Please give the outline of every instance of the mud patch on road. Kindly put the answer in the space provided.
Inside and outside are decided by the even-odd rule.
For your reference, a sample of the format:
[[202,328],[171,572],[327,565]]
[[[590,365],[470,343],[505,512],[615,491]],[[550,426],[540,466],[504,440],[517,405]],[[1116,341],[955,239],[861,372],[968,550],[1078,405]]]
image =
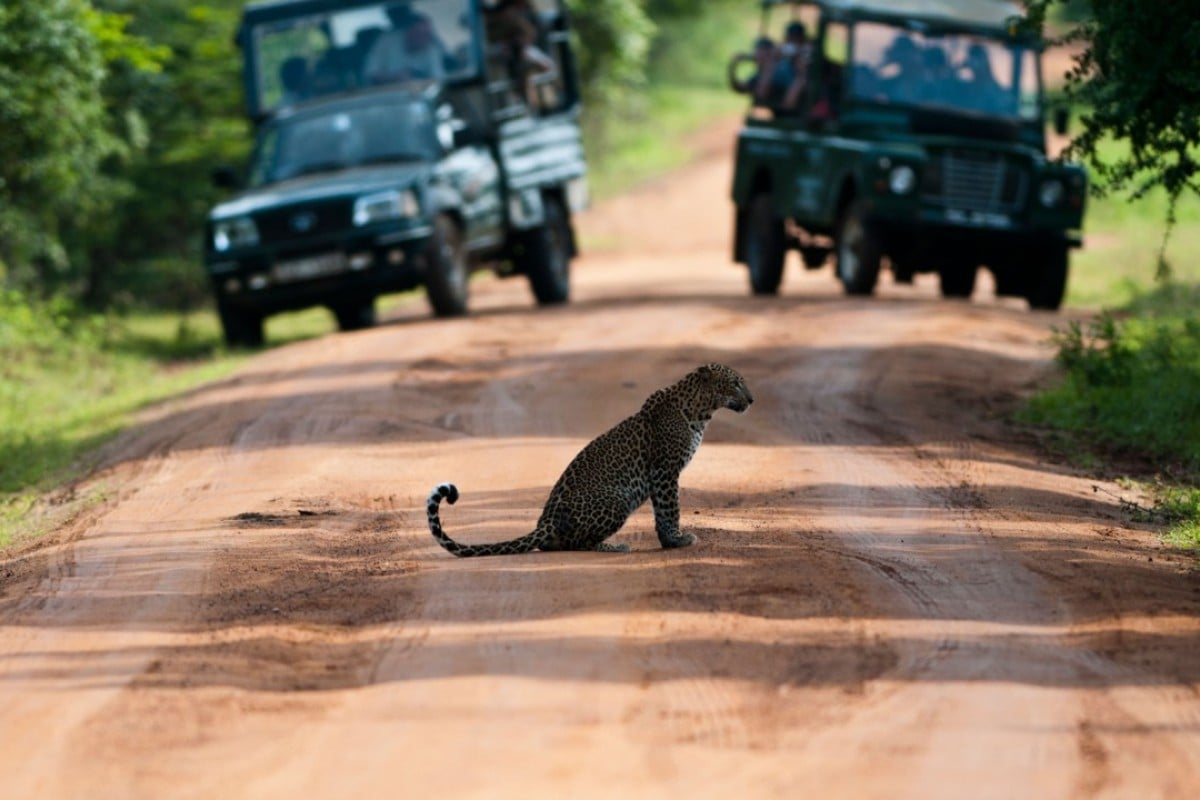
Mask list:
[[165,650],[137,683],[152,687],[214,685],[266,691],[309,691],[356,686],[369,682],[374,662],[387,643],[389,629],[404,618],[413,598],[408,579],[416,565],[401,555],[398,513],[323,499],[276,501],[281,508],[240,513],[224,521],[233,527],[230,544],[222,549],[197,607],[201,610],[196,642]]

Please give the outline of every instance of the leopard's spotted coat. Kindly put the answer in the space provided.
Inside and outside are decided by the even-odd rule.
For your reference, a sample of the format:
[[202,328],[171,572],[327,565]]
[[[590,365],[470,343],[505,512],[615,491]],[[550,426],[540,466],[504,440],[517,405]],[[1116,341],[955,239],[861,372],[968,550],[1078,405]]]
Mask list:
[[653,393],[644,403],[641,410],[590,442],[568,466],[551,491],[534,531],[520,538],[494,544],[464,545],[450,538],[442,529],[439,513],[440,501],[456,502],[459,492],[453,484],[443,483],[434,488],[427,501],[428,524],[435,539],[452,554],[463,557],[525,553],[534,550],[575,550],[628,551],[628,546],[605,543],[648,498],[652,502],[657,535],[664,548],[684,547],[696,542],[695,535],[679,531],[679,475],[697,451],[713,413],[722,407],[743,413],[754,400],[742,377],[732,368],[719,364],[702,365],[674,384]]

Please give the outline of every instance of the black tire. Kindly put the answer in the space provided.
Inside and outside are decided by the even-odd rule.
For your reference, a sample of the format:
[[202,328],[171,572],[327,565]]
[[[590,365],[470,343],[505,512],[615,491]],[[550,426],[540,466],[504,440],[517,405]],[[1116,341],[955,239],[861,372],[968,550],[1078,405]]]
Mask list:
[[229,348],[254,348],[261,347],[264,342],[264,318],[262,314],[237,308],[219,300],[217,309],[225,342]]
[[451,317],[464,315],[467,311],[469,272],[461,231],[453,219],[443,214],[435,217],[433,224],[433,231],[425,252],[427,270],[425,283],[426,295],[436,317]]
[[566,211],[556,198],[549,197],[544,200],[545,221],[543,225],[522,235],[518,244],[519,251],[513,259],[517,271],[526,274],[538,305],[543,306],[562,304],[568,302],[570,286],[571,232]]
[[344,332],[364,329],[372,327],[376,324],[376,313],[374,299],[345,302],[331,306],[331,310],[335,317],[339,330]]
[[864,216],[861,203],[853,200],[844,211],[838,225],[836,241],[836,260],[837,274],[847,295],[866,296],[873,294],[878,280],[882,258],[882,251],[878,237]]
[[1027,279],[1027,288],[1026,296],[1031,308],[1037,310],[1059,310],[1064,297],[1069,269],[1069,253],[1067,247],[1055,246],[1044,251],[1033,259],[1033,271]]
[[961,264],[943,265],[939,271],[941,293],[944,298],[951,299],[969,299],[974,291],[978,269],[975,265]]
[[745,259],[748,269],[751,290],[754,295],[777,295],[781,283],[787,248],[787,241],[784,220],[775,213],[769,193],[759,193],[752,197],[747,209],[745,221]]
[[801,247],[799,250],[805,269],[810,270],[815,270],[823,268],[830,256],[830,249],[823,247]]

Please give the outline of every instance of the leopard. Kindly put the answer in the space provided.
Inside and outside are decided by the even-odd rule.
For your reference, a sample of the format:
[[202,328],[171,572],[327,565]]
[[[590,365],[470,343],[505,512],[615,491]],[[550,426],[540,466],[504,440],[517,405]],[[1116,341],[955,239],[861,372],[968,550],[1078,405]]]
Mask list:
[[697,542],[696,534],[680,531],[679,477],[696,453],[715,411],[725,408],[743,414],[755,400],[742,376],[733,368],[715,362],[699,366],[673,384],[652,393],[639,410],[587,444],[568,465],[554,485],[533,531],[519,538],[491,544],[462,544],[443,531],[439,510],[442,499],[452,506],[460,496],[455,484],[439,483],[428,496],[427,511],[429,528],[437,543],[457,557],[512,555],[535,551],[578,551],[629,552],[629,545],[607,542],[648,499],[652,504],[657,537],[663,549],[687,547]]

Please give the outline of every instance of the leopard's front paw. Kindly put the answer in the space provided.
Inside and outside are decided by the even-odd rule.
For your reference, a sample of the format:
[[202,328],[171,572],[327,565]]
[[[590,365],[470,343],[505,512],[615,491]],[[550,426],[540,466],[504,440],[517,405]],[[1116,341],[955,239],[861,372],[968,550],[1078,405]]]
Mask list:
[[660,537],[661,544],[664,549],[668,549],[686,547],[692,545],[698,541],[697,537],[693,534],[680,532],[674,536],[668,537]]

